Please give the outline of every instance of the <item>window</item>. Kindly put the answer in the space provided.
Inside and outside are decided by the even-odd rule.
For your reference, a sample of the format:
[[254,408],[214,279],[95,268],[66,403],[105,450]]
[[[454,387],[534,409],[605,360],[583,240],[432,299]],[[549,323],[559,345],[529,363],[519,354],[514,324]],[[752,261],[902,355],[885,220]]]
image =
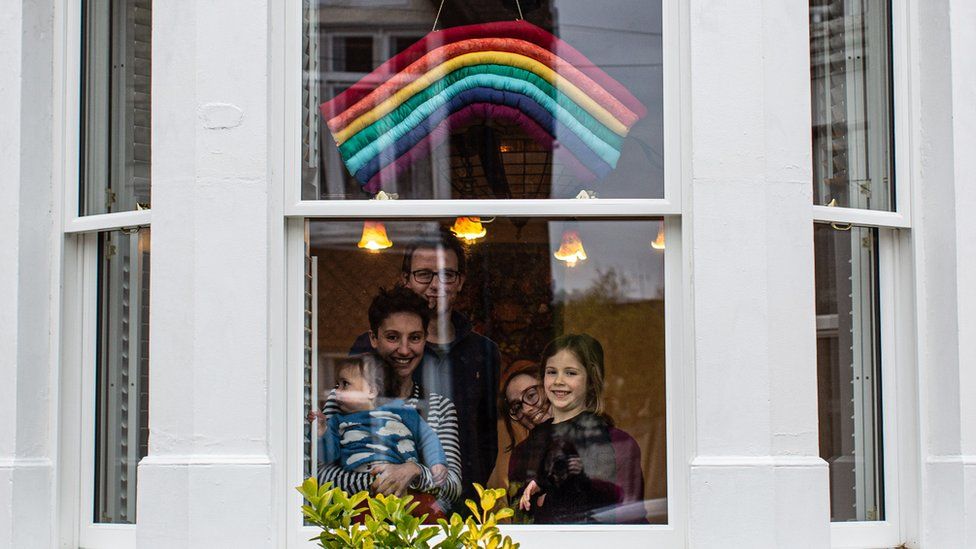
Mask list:
[[65,127],[65,277],[62,417],[64,446],[62,500],[75,517],[73,529],[64,530],[62,542],[70,546],[135,547],[137,463],[147,455],[149,430],[149,281],[150,277],[151,49],[152,24],[151,3],[147,0],[87,0],[65,10],[67,45],[64,123]]
[[810,30],[813,162],[813,207],[816,292],[816,320],[820,453],[829,466],[832,539],[834,546],[891,546],[903,543],[899,508],[898,432],[895,384],[906,370],[905,359],[894,336],[908,319],[906,300],[894,290],[898,280],[910,271],[897,261],[901,250],[907,250],[910,225],[910,185],[897,138],[905,123],[896,105],[905,85],[900,66],[905,38],[894,34],[904,16],[904,3],[881,0],[811,0],[809,4]]
[[810,0],[811,61],[811,81],[813,108],[814,174],[814,203],[826,205],[832,202],[837,206],[886,211],[895,211],[892,145],[890,50],[890,10],[887,0]]
[[821,442],[821,456],[829,463],[831,484],[831,516],[833,521],[871,521],[884,519],[881,394],[879,299],[877,264],[878,242],[877,229],[856,227],[844,232],[825,224],[819,224],[815,226],[817,314],[817,336]]
[[[423,388],[449,399],[457,407],[463,494],[473,498],[471,483],[509,486],[507,463],[521,453],[510,446],[525,439],[529,422],[549,416],[545,397],[515,406],[514,394],[543,383],[541,356],[549,343],[566,334],[589,334],[602,346],[602,398],[616,428],[631,436],[637,445],[627,448],[641,478],[620,476],[619,486],[634,491],[630,510],[607,509],[603,522],[667,522],[664,289],[664,250],[651,247],[663,225],[661,220],[570,221],[499,217],[483,227],[488,234],[460,249],[465,266],[448,265],[440,275],[421,264],[419,251],[406,260],[412,246],[438,243],[456,220],[366,222],[366,230],[382,226],[393,247],[377,252],[358,246],[365,222],[316,220],[308,222],[308,297],[312,299],[306,334],[316,336],[306,347],[307,384],[316,409],[328,409],[339,367],[350,354],[368,351],[373,347],[362,335],[371,329],[367,311],[379,300],[378,289],[402,284],[424,293],[423,306],[441,288],[450,309],[431,309],[432,325],[441,328],[448,314],[456,335],[469,330],[478,336],[456,338],[451,345],[430,344],[414,376]],[[488,390],[471,395],[462,382],[478,383],[481,375],[492,377]],[[455,282],[432,279],[453,274],[458,269]],[[484,464],[474,458],[489,448],[498,448],[483,457]],[[539,415],[526,418],[521,408],[536,410]],[[339,472],[328,471],[323,478],[335,481]],[[408,275],[402,270],[405,260],[415,268]],[[511,391],[512,399],[498,393],[497,387]],[[312,475],[320,460],[309,459]],[[499,397],[503,410],[494,411]],[[489,350],[469,348],[477,343]],[[627,462],[620,457],[614,468]],[[431,328],[428,338],[438,337]]]
[[[435,432],[457,424],[457,432],[439,437],[448,465],[447,483],[430,490],[430,468],[424,463],[414,481],[434,495],[435,508],[448,511],[470,493],[472,481],[519,490],[535,479],[551,440],[530,439],[522,421],[545,422],[552,412],[564,428],[572,418],[561,416],[573,389],[551,389],[564,364],[555,357],[574,333],[603,348],[603,400],[622,442],[614,473],[633,481],[616,484],[616,492],[634,492],[633,498],[595,503],[582,513],[544,514],[520,517],[519,539],[531,544],[560,535],[550,524],[573,524],[575,536],[680,546],[681,474],[670,466],[682,448],[670,438],[680,417],[668,397],[679,379],[672,371],[679,363],[680,217],[678,145],[675,101],[677,48],[665,53],[666,28],[677,28],[678,11],[672,2],[622,2],[612,11],[581,1],[549,2],[446,4],[431,35],[438,7],[429,3],[320,5],[302,1],[302,50],[301,75],[285,102],[302,128],[290,127],[288,225],[289,345],[290,390],[289,479],[315,475],[356,491],[370,482],[360,464],[342,468],[340,441],[327,438],[338,413],[352,413],[341,392],[355,383],[346,374],[378,370],[395,383],[382,386],[391,399],[416,402]],[[420,303],[431,319],[422,345],[411,347],[409,326],[392,328],[369,317],[370,306],[383,310],[391,292]],[[385,84],[404,102],[379,107],[355,105]],[[545,471],[575,455],[602,452],[586,446],[552,458]],[[421,67],[445,78],[424,88],[414,73]],[[299,545],[309,537],[296,512],[290,539]],[[466,38],[505,39],[492,42],[483,59]],[[595,480],[609,478],[588,456],[582,458]],[[465,357],[459,333],[478,341]],[[609,440],[610,424],[601,422],[600,436]],[[596,500],[607,492],[592,488],[585,495]],[[468,86],[492,89],[468,97]],[[577,95],[565,91],[574,77]],[[532,61],[511,61],[515,53]]]
[[150,173],[151,10],[151,0],[82,1],[83,46],[82,91],[81,173],[78,211],[80,215],[100,214],[148,209],[150,202]]
[[132,524],[136,522],[136,494],[137,464],[148,452],[149,292],[149,278],[150,238],[148,229],[131,232],[103,232],[98,235],[98,281],[95,413],[95,505],[94,522]]
[[[383,7],[305,7],[306,51],[305,97],[319,97],[308,104],[305,133],[302,200],[371,199],[380,189],[404,199],[491,199],[574,198],[583,187],[603,198],[664,198],[663,72],[660,3],[623,2],[618,10],[599,11],[582,1],[534,3],[521,24],[534,26],[518,39],[533,35],[539,44],[513,44],[510,30],[469,28],[459,33],[448,29],[425,43],[416,42],[429,30],[437,12],[436,5],[418,4],[407,11]],[[447,29],[489,22],[511,22],[513,13],[500,1],[477,6],[445,5],[438,26]],[[425,73],[436,82],[419,92],[392,95],[394,89]],[[482,37],[497,40],[478,51],[453,47],[458,39]]]

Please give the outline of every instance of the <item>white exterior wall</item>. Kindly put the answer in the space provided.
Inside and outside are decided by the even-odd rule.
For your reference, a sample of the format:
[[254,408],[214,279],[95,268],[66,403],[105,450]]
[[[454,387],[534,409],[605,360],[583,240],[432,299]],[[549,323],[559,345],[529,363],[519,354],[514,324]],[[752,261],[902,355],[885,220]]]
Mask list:
[[270,178],[268,140],[269,86],[269,4],[263,0],[239,0],[232,2],[158,2],[153,5],[152,163],[153,199],[151,304],[150,455],[139,464],[138,541],[139,548],[265,548],[274,546],[274,472],[269,451],[269,370],[285,368],[283,363],[270,361],[269,274],[269,254],[283,243],[270,241],[271,225],[282,225],[282,218],[269,216]]
[[[138,547],[284,547],[285,513],[284,456],[276,454],[283,426],[277,405],[285,394],[281,345],[282,193],[271,174],[282,167],[271,136],[276,79],[272,75],[270,3],[266,1],[154,3],[151,420],[150,455],[139,466]],[[689,401],[691,431],[682,435],[691,455],[689,483],[670,490],[687,490],[689,547],[830,547],[826,464],[818,457],[812,237],[807,3],[803,2],[689,1],[688,63],[682,73],[682,101],[687,112],[683,234],[689,344],[685,367],[693,370],[691,393],[672,396]],[[976,546],[976,292],[976,187],[976,104],[976,6],[969,0],[913,2],[912,81],[913,228],[917,320],[918,440],[906,445],[918,451],[920,494],[900,494],[919,503],[903,519],[910,546],[939,549]],[[61,260],[60,185],[76,184],[71,175],[57,180],[52,2],[7,2],[0,15],[0,304],[0,548],[54,547],[76,521],[57,516],[60,509],[78,510],[56,499],[57,465],[71,449],[57,448],[58,355]]]
[[914,223],[918,321],[919,409],[921,470],[920,538],[922,547],[976,547],[976,287],[972,284],[976,277],[976,192],[973,182],[976,174],[976,107],[972,102],[976,89],[976,6],[966,0],[943,0],[918,9],[919,32],[917,40],[918,86],[918,171],[914,190],[916,209]]
[[693,301],[695,394],[694,455],[691,465],[689,546],[706,548],[735,547],[775,548],[828,547],[830,542],[827,465],[818,456],[818,434],[813,261],[809,70],[808,8],[805,2],[728,2],[692,1],[690,11],[691,187],[687,190],[691,292]]
[[23,548],[50,548],[55,540],[54,466],[56,391],[56,337],[58,325],[58,293],[54,291],[59,265],[61,239],[52,183],[53,164],[52,113],[54,90],[53,78],[52,3],[10,1],[0,9],[0,123],[0,267],[0,547]]

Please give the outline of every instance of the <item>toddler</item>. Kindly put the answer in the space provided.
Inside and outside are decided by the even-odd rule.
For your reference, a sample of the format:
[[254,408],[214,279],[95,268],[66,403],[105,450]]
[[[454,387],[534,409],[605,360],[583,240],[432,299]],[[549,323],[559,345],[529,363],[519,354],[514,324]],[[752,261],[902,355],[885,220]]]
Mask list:
[[447,476],[446,456],[438,437],[415,409],[406,406],[401,399],[383,399],[388,392],[388,378],[382,361],[370,354],[341,359],[337,362],[335,396],[340,412],[329,417],[324,433],[319,440],[319,455],[325,464],[336,463],[345,470],[367,472],[377,463],[390,463],[421,462],[430,469],[435,483],[442,484]]

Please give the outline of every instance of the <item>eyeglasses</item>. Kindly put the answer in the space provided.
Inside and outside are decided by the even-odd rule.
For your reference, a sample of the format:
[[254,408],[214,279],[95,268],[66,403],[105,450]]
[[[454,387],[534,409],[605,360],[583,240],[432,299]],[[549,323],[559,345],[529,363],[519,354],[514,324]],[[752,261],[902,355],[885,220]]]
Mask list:
[[431,283],[436,273],[440,283],[447,284],[452,284],[457,282],[460,275],[459,271],[447,269],[436,272],[426,269],[412,271],[410,274],[417,283],[424,284]]
[[541,385],[534,385],[525,389],[518,400],[509,403],[509,416],[513,419],[517,419],[522,416],[523,406],[536,406],[540,404],[541,398]]

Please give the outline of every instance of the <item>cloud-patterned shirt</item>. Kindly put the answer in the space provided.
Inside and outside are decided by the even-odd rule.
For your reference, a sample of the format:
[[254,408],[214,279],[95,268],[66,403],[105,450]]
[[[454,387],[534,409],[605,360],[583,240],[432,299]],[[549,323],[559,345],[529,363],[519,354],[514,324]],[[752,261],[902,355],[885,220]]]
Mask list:
[[334,414],[329,418],[326,432],[319,441],[320,455],[325,464],[336,463],[346,470],[366,470],[371,463],[382,462],[401,464],[409,461],[422,463],[428,467],[437,464],[447,465],[446,456],[438,437],[415,409],[406,407],[402,400],[394,400],[373,410]]

